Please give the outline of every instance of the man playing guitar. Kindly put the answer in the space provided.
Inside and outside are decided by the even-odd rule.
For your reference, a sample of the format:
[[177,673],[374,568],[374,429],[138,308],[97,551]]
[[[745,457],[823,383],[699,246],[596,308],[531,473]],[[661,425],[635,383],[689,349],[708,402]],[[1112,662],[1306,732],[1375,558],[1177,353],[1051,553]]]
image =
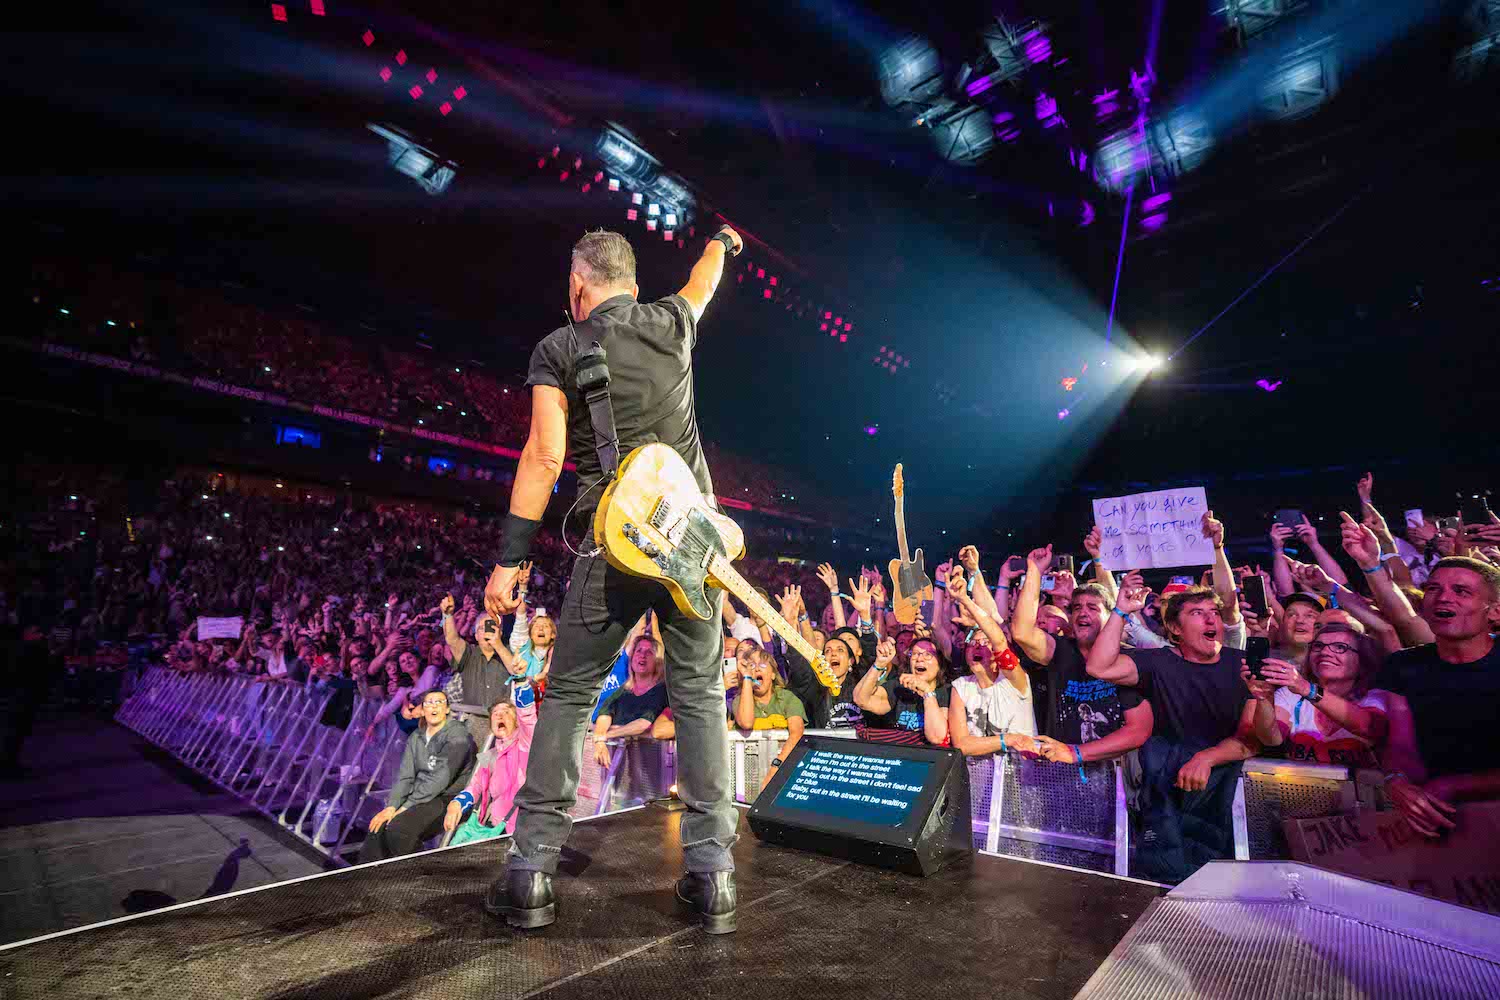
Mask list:
[[585,724],[628,631],[648,608],[657,614],[665,649],[666,679],[676,727],[678,794],[687,807],[680,824],[686,874],[677,884],[677,898],[693,908],[706,931],[724,934],[734,929],[736,899],[732,855],[738,819],[731,800],[721,665],[722,645],[719,604],[706,622],[681,612],[663,586],[616,569],[594,550],[590,526],[605,482],[587,402],[576,384],[578,354],[595,342],[606,351],[620,455],[653,441],[668,445],[688,464],[704,497],[714,496],[696,420],[692,360],[700,319],[722,277],[725,258],[740,253],[743,240],[727,226],[710,239],[681,291],[649,304],[639,303],[634,252],[623,235],[601,231],[586,234],[573,248],[569,281],[570,324],[544,337],[532,354],[527,382],[532,394],[531,426],[515,476],[500,558],[486,588],[485,607],[498,616],[515,612],[519,570],[566,459],[576,462],[580,498],[564,536],[585,539],[559,613],[547,697],[541,705],[525,783],[514,799],[518,809],[506,874],[489,887],[485,908],[514,927],[537,928],[552,924],[557,913],[552,878],[573,823],[568,812],[576,800]]

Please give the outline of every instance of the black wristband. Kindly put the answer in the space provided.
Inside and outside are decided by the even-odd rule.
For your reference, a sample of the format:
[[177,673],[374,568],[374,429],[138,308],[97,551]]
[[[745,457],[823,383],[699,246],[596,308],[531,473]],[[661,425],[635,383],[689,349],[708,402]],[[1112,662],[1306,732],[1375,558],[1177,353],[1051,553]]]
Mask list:
[[532,539],[541,525],[542,521],[527,519],[508,512],[503,524],[501,551],[498,564],[503,568],[513,568],[519,566],[526,558]]
[[710,241],[719,241],[723,245],[728,256],[735,256],[740,252],[736,249],[733,238],[721,231],[710,238]]

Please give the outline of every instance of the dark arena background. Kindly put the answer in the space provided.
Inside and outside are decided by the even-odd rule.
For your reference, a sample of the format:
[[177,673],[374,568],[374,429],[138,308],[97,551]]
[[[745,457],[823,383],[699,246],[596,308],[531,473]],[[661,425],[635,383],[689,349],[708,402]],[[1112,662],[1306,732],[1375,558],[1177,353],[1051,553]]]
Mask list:
[[[1500,515],[1490,509],[1500,440],[1500,4],[1489,0],[1208,0],[497,4],[390,0],[127,2],[18,9],[7,28],[9,307],[0,340],[4,499],[0,517],[0,993],[7,997],[903,996],[930,991],[1030,997],[1500,997],[1500,650]],[[666,590],[633,581],[657,612],[622,626],[589,682],[573,830],[555,874],[556,923],[524,930],[491,913],[528,792],[561,778],[547,727],[577,683],[566,594],[590,575],[572,506],[603,488],[575,473],[586,435],[540,480],[549,388],[533,380],[537,343],[571,320],[592,340],[632,285],[676,320],[708,289],[691,352],[651,347],[656,374],[684,356],[713,496],[746,537],[721,622],[727,761],[689,758],[682,638]],[[704,770],[727,782],[738,828],[730,934],[673,889],[694,851],[678,820],[705,815]],[[578,241],[601,228],[629,240],[636,274],[577,308]],[[514,608],[486,587],[528,502],[551,486]],[[617,414],[640,412],[627,339],[609,342]]]

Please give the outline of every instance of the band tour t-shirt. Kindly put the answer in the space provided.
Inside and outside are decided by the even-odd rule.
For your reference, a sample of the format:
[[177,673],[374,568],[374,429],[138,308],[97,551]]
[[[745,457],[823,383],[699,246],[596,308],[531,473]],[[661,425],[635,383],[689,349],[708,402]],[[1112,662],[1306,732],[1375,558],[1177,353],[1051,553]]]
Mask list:
[[[562,389],[568,400],[567,455],[576,465],[580,491],[587,490],[601,475],[588,407],[575,383],[575,357],[597,342],[605,349],[611,382],[611,401],[622,461],[634,448],[657,441],[671,446],[692,470],[701,493],[711,498],[713,490],[696,419],[692,355],[697,339],[696,323],[687,301],[675,293],[652,303],[640,303],[624,293],[600,303],[584,321],[576,323],[576,337],[567,325],[552,332],[535,347],[530,360],[527,387],[545,385]],[[593,490],[580,497],[570,532],[588,531],[601,490]]]
[[[1038,729],[1046,735],[1070,745],[1080,745],[1096,741],[1118,730],[1123,723],[1124,713],[1140,704],[1143,699],[1139,691],[1094,678],[1087,673],[1084,658],[1075,641],[1064,636],[1054,639],[1054,655],[1045,666],[1023,657],[1023,665],[1028,669],[1043,717]],[[1045,684],[1035,683],[1039,676],[1045,676]]]

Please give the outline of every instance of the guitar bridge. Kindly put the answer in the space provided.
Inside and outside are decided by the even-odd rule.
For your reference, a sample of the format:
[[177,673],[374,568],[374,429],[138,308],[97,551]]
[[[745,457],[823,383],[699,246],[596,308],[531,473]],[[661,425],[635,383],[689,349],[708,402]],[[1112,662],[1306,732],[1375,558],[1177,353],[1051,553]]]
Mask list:
[[650,526],[664,533],[666,524],[672,513],[672,503],[665,497],[659,497],[656,502],[647,519]]
[[644,537],[633,523],[626,522],[622,529],[622,534],[646,556],[653,559],[658,559],[662,554],[660,549],[648,538]]

